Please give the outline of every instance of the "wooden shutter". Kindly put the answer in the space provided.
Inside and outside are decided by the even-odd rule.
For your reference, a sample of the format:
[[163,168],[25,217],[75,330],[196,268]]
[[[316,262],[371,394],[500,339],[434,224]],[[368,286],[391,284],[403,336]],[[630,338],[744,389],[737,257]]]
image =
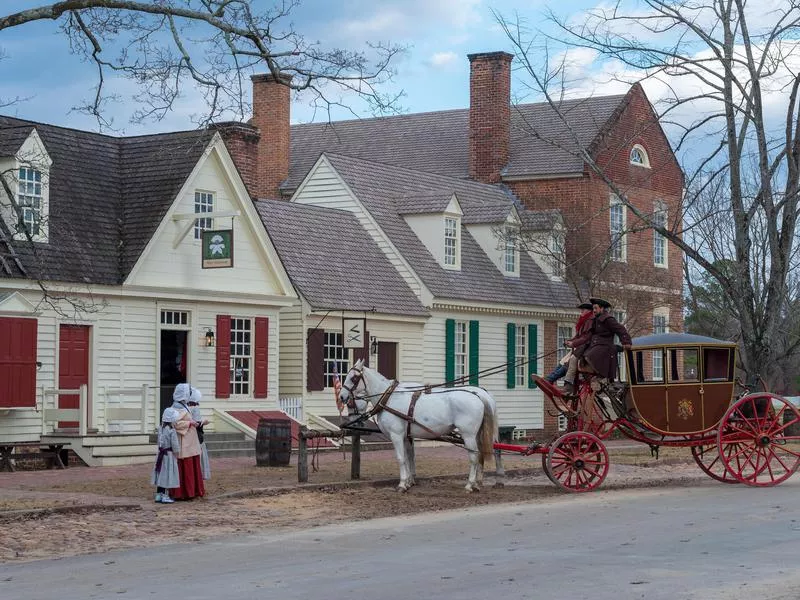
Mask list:
[[516,355],[516,323],[507,323],[507,389],[515,389],[516,373],[515,374],[516,367],[515,363]]
[[455,319],[447,319],[445,323],[445,380],[450,387],[455,377]]
[[479,385],[479,321],[475,320],[471,320],[469,323],[469,384],[475,386]]
[[231,319],[230,315],[217,315],[216,348],[216,384],[215,394],[217,398],[230,398],[230,335]]
[[528,324],[528,388],[535,388],[536,386],[531,376],[534,374],[538,374],[538,326],[535,324]]
[[36,407],[36,368],[38,320],[29,318],[0,318],[0,338],[3,342],[0,346],[0,407],[4,408],[15,407]]
[[321,391],[325,389],[324,366],[324,330],[320,329],[309,329],[307,337],[307,364],[306,368],[307,382],[306,387],[308,391]]
[[[364,338],[364,344],[362,348],[357,348],[353,349],[353,363],[359,359],[363,357],[365,366],[370,366],[369,359],[370,359],[369,342],[370,338],[369,331],[365,331]],[[343,380],[345,374],[340,374]]]
[[254,369],[253,367],[254,385],[254,398],[267,398],[268,394],[268,352],[269,330],[269,319],[265,317],[255,317],[255,324]]

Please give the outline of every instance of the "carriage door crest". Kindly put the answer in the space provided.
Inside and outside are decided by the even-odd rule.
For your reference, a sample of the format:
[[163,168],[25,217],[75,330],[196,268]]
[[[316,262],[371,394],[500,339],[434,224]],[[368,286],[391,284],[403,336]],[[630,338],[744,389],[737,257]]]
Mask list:
[[694,416],[694,407],[692,401],[686,398],[685,398],[678,401],[677,411],[678,417],[684,420],[687,420],[693,416]]

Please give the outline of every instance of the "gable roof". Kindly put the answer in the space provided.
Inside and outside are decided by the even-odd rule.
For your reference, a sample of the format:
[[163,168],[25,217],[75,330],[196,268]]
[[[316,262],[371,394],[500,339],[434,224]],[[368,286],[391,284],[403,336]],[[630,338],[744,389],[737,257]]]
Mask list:
[[[255,204],[270,237],[292,281],[312,307],[319,310],[375,311],[381,313],[415,316],[428,316],[427,311],[384,254],[351,212],[288,202],[280,200],[259,200]],[[299,240],[298,232],[302,232],[302,241]],[[333,242],[337,251],[332,252]]]
[[[285,189],[294,190],[322,153],[333,153],[464,179],[469,178],[469,109],[452,110],[367,119],[292,125],[291,130],[291,154],[289,178],[285,184]],[[583,171],[583,160],[570,150],[574,145],[571,133],[547,102],[512,106],[509,162],[503,172],[505,177],[532,176]],[[589,145],[598,135],[628,94],[565,100],[558,105],[583,145]]]
[[[206,130],[121,138],[0,116],[0,147],[12,148],[23,132],[36,129],[53,163],[50,168],[49,189],[48,243],[14,242],[14,248],[28,271],[29,277],[55,281],[107,284],[120,284],[127,275],[214,134]],[[16,271],[2,276],[25,276]]]
[[478,223],[492,223],[497,214],[507,215],[514,207],[514,202],[501,187],[427,173],[339,155],[326,154],[327,159],[432,293],[439,298],[532,305],[573,307],[574,297],[566,283],[550,280],[526,253],[520,253],[520,277],[505,277],[485,253],[466,228],[462,226],[461,269],[457,271],[442,268],[399,213],[403,202],[397,198],[412,197],[415,193],[430,195],[435,192],[456,194],[464,214],[461,224]]

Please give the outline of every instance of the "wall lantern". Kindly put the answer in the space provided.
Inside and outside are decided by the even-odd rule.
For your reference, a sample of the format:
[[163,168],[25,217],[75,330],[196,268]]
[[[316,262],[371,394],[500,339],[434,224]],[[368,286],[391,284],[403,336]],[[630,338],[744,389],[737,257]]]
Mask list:
[[370,351],[371,355],[377,355],[378,351],[378,344],[377,339],[375,336],[371,336],[371,338]]
[[207,327],[205,335],[205,343],[206,347],[215,347],[215,336],[213,330]]

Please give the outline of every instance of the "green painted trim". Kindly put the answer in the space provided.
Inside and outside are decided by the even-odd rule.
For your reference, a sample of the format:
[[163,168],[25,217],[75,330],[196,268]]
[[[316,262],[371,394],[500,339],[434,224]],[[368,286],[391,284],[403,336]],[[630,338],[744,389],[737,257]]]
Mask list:
[[452,382],[455,378],[455,319],[446,319],[445,326],[445,382]]
[[516,345],[516,323],[507,323],[507,389],[514,389],[516,377],[515,371]]
[[534,374],[538,374],[538,326],[535,324],[529,324],[528,327],[528,388],[535,388],[536,385],[531,377]]
[[479,385],[479,321],[475,320],[471,320],[469,323],[469,384],[475,386]]

